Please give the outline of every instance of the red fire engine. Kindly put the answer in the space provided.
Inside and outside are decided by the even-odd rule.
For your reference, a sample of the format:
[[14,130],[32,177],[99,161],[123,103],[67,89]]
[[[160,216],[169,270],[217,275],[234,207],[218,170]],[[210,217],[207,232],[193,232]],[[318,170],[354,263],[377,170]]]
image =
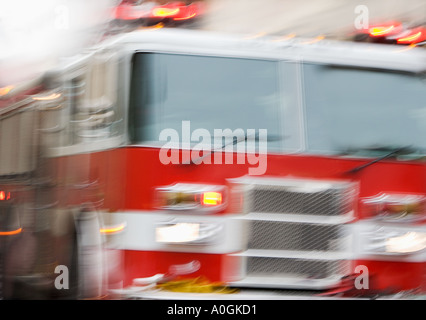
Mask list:
[[[426,52],[419,48],[339,41],[274,38],[247,39],[242,37],[186,30],[149,29],[136,31],[113,38],[69,60],[31,83],[1,88],[0,143],[0,180],[2,295],[7,298],[30,294],[45,297],[100,297],[116,289],[130,289],[173,275],[187,273],[186,278],[200,277],[237,288],[288,289],[306,290],[316,293],[341,292],[347,295],[391,294],[395,293],[424,294],[426,269],[426,164],[426,110],[422,99],[425,89]],[[58,290],[55,284],[57,265],[69,268],[70,286],[69,290]],[[361,282],[356,282],[356,276],[365,276]]]

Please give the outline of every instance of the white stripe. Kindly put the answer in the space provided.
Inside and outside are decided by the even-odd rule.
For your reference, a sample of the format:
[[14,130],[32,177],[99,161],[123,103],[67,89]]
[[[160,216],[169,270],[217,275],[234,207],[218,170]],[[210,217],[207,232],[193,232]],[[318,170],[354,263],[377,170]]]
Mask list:
[[[239,252],[244,249],[247,229],[245,220],[240,219],[241,215],[200,215],[172,214],[161,211],[128,211],[114,214],[114,224],[126,222],[126,230],[113,236],[111,243],[114,248],[126,250],[157,251],[189,252],[222,254]],[[161,243],[156,241],[155,232],[156,228],[168,224],[174,224],[177,223],[197,223],[221,225],[220,233],[212,243],[204,244],[173,244]]]

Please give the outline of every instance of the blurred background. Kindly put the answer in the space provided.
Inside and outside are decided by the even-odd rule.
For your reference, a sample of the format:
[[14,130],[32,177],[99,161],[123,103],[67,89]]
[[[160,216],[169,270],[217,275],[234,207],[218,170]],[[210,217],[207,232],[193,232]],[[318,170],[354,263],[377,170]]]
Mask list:
[[30,0],[14,1],[0,0],[0,87],[21,81],[26,78],[32,77],[53,65],[58,57],[75,54],[84,47],[88,46],[99,40],[104,32],[112,16],[113,7],[117,4],[117,0],[92,0],[88,1],[78,0],[40,0],[34,1]]
[[[0,87],[33,76],[55,62],[58,57],[72,54],[102,39],[111,26],[110,22],[114,17],[114,9],[122,1],[118,0],[28,0],[14,1],[0,0]],[[368,7],[369,23],[397,20],[418,24],[426,22],[426,2],[422,0],[368,0],[364,1],[354,0],[341,1],[337,0],[307,0],[303,1],[283,0],[202,0],[206,5],[202,18],[197,24],[181,26],[228,33],[258,34],[310,36],[326,35],[330,37],[342,37],[354,31],[354,22],[357,16],[355,8],[361,5]],[[141,3],[150,1],[127,1]]]
[[264,32],[270,34],[279,34],[294,33],[301,36],[315,36],[319,34],[325,34],[339,36],[344,32],[349,32],[353,31],[356,15],[355,8],[362,5],[367,6],[371,23],[393,20],[402,20],[417,23],[423,23],[426,19],[426,2],[421,0],[368,0],[364,1],[354,0],[341,1],[337,0],[309,0],[305,1],[283,0],[235,0],[231,1],[223,0],[208,0],[209,7],[202,28],[208,30],[243,33],[252,32]]

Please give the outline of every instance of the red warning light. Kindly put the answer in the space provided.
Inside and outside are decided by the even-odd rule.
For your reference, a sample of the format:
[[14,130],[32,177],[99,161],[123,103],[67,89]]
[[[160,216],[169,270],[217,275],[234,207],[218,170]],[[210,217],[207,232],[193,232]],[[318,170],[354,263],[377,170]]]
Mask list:
[[0,201],[9,200],[10,198],[10,192],[6,192],[2,190],[0,190]]
[[400,44],[413,44],[425,41],[426,39],[426,32],[425,34],[426,29],[424,28],[419,28],[411,30],[410,29],[410,34],[404,36],[397,39],[397,43]]
[[222,193],[218,192],[204,192],[202,198],[202,204],[208,206],[214,206],[222,204]]

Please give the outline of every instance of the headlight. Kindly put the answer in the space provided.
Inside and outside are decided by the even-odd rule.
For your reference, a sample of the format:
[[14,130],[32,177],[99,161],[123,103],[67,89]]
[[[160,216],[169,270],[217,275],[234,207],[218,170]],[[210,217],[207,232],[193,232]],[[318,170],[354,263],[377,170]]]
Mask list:
[[426,249],[426,232],[418,231],[409,231],[406,229],[400,229],[385,227],[377,227],[363,232],[362,236],[365,242],[364,249],[367,253],[384,254],[411,254],[419,252]]
[[408,232],[403,235],[389,238],[386,239],[386,252],[403,253],[411,253],[415,252],[420,251],[426,248],[426,233],[412,232]]
[[161,243],[172,244],[210,244],[216,241],[220,236],[223,228],[221,224],[207,223],[200,223],[178,222],[179,223],[162,224],[157,226],[155,233],[156,241]]

